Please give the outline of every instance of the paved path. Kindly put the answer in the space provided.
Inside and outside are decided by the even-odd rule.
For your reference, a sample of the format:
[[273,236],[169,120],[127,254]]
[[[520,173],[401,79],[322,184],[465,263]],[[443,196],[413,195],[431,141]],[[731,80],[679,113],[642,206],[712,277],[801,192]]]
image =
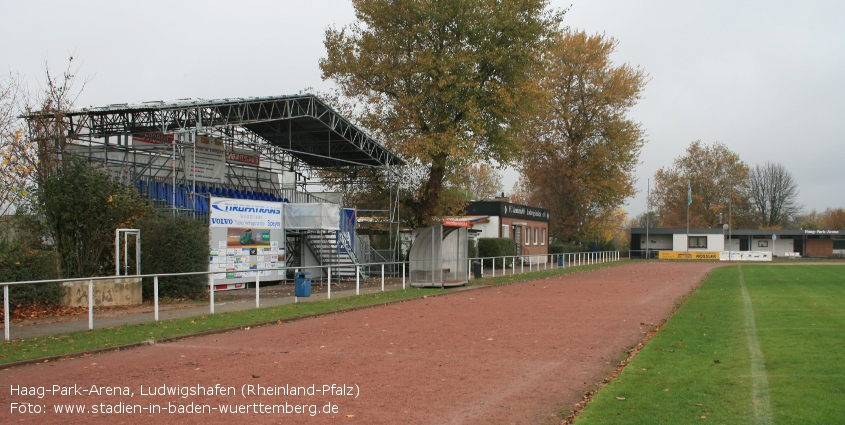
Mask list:
[[[87,316],[76,316],[74,321],[24,326],[11,325],[10,332],[11,339],[20,339],[65,333],[88,329],[88,323]],[[94,329],[114,327],[123,325],[147,323],[154,321],[154,312],[149,312],[115,316],[98,317],[95,310],[94,323]],[[159,311],[159,319],[164,320],[205,315],[210,313],[210,304],[197,305],[197,307],[163,310]],[[311,297],[295,299],[289,296],[279,297],[266,296],[261,298],[261,307],[269,307],[290,304],[296,302],[313,302],[327,299],[327,293],[312,293]],[[255,308],[255,299],[215,301],[215,313],[245,310]],[[356,295],[355,289],[347,290],[332,291],[331,298],[342,298]],[[381,286],[361,287],[360,294],[381,292]],[[385,285],[385,291],[402,289],[402,284]],[[225,292],[217,291],[217,297],[225,296]],[[244,290],[254,295],[254,290]]]

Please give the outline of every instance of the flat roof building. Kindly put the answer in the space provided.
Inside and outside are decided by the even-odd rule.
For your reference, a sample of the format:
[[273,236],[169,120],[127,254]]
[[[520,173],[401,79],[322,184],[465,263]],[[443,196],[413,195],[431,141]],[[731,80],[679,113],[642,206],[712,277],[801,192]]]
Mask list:
[[654,251],[731,251],[735,252],[754,251],[770,252],[774,257],[783,256],[799,256],[813,258],[826,258],[845,257],[845,230],[816,230],[794,229],[774,230],[734,229],[729,232],[721,228],[690,228],[688,234],[686,228],[632,228],[630,250],[634,253],[644,254],[647,250],[654,256]]

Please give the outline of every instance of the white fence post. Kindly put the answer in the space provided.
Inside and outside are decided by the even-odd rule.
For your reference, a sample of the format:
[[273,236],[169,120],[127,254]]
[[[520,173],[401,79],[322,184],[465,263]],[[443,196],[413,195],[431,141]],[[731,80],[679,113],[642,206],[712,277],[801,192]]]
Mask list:
[[405,289],[406,282],[405,273],[405,263],[403,260],[402,265],[402,287],[404,291]]
[[3,285],[4,303],[4,328],[5,340],[8,341],[10,340],[10,323],[9,300],[9,285]]
[[210,313],[214,315],[214,292],[215,294],[214,287],[214,279],[213,274],[209,274],[208,276],[210,293]]
[[159,285],[158,276],[155,276],[154,279],[154,315],[154,319],[155,321],[159,321]]
[[260,289],[260,272],[256,270],[255,289],[255,302],[256,308],[260,308],[260,294],[259,296]]
[[89,330],[93,330],[93,309],[94,311],[93,303],[93,278],[88,283],[88,293],[89,315],[89,327],[88,325]]
[[328,294],[327,298],[330,299],[331,299],[331,266],[327,267],[328,282],[327,287],[328,285],[328,290],[327,294]]
[[381,266],[381,291],[384,292],[385,290],[385,270],[384,263],[382,263]]
[[360,265],[356,265],[355,271],[356,275],[356,295],[360,295]]

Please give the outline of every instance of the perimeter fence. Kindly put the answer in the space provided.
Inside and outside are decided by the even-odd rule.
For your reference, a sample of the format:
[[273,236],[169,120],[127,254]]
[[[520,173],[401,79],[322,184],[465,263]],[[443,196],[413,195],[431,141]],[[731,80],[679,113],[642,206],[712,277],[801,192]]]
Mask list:
[[[558,254],[545,254],[518,256],[480,257],[467,259],[468,269],[467,281],[490,277],[528,273],[536,271],[620,261],[620,251],[600,251]],[[254,272],[255,308],[261,308],[261,278],[264,271],[277,271],[286,279],[264,285],[290,284],[293,280],[286,277],[292,273],[307,272],[320,277],[314,280],[327,283],[326,298],[332,299],[332,285],[339,283],[343,269],[354,269],[355,295],[361,295],[361,284],[362,270],[369,270],[371,278],[379,278],[380,290],[385,291],[388,284],[392,287],[404,289],[408,286],[407,274],[408,270],[407,262],[382,262],[351,265],[329,265],[297,268],[285,267],[268,270],[260,269],[248,271]],[[220,290],[214,289],[220,286],[224,286],[226,279],[220,277],[221,271],[207,271],[203,272],[108,276],[81,278],[10,282],[0,282],[3,289],[4,336],[6,341],[11,340],[10,317],[10,288],[23,285],[30,285],[87,281],[88,330],[94,330],[94,313],[96,308],[94,300],[95,286],[117,278],[124,279],[148,278],[153,280],[153,321],[160,321],[159,279],[170,277],[204,275],[208,280],[209,305],[208,314],[215,314],[215,296]],[[284,297],[293,298],[293,302],[299,302],[302,298],[295,295]],[[351,282],[352,278],[344,278],[343,282]]]

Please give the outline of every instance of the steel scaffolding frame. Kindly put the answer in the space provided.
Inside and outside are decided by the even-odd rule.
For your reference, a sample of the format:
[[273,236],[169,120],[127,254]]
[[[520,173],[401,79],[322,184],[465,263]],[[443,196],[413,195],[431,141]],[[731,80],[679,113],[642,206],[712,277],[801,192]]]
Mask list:
[[[61,115],[35,114],[26,119],[60,119],[68,130],[67,144],[73,152],[87,156],[90,162],[102,161],[102,166],[115,176],[133,185],[140,179],[160,180],[167,179],[174,193],[179,184],[188,189],[191,202],[197,198],[196,159],[191,157],[199,135],[223,139],[226,153],[247,150],[258,154],[259,163],[255,165],[226,161],[225,182],[209,184],[229,188],[267,191],[293,202],[319,202],[323,201],[308,192],[308,186],[320,186],[317,169],[337,169],[349,167],[366,167],[385,170],[390,182],[390,227],[398,229],[398,202],[393,201],[399,190],[393,187],[400,181],[403,160],[373,139],[313,94],[287,96],[221,99],[215,100],[191,99],[113,105],[75,109]],[[169,146],[163,145],[158,149],[136,149],[133,135],[156,133],[175,136]],[[191,204],[180,211],[174,203],[168,207],[175,213],[195,213]],[[293,182],[280,183],[276,176],[283,173],[291,174]]]

